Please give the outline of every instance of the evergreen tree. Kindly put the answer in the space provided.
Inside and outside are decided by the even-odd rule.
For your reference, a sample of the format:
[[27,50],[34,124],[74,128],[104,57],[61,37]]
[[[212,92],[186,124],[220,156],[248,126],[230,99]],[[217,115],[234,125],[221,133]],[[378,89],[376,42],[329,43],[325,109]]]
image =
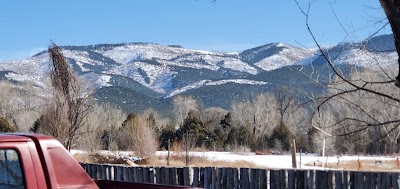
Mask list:
[[276,147],[275,145],[277,142],[281,144],[284,151],[285,149],[286,151],[290,149],[290,143],[292,138],[293,140],[293,135],[290,131],[286,126],[286,125],[282,123],[276,127],[273,131],[271,136],[269,140],[270,147]]
[[166,148],[164,149],[168,150],[168,142],[169,140],[171,145],[177,138],[176,135],[176,130],[171,124],[167,124],[167,126],[163,129],[161,131],[159,138],[160,148]]
[[206,139],[205,125],[201,119],[200,118],[196,111],[190,110],[181,127],[177,130],[176,135],[179,140],[183,140],[185,133],[189,133],[191,140],[192,138],[195,142],[195,146],[200,147],[203,145]]

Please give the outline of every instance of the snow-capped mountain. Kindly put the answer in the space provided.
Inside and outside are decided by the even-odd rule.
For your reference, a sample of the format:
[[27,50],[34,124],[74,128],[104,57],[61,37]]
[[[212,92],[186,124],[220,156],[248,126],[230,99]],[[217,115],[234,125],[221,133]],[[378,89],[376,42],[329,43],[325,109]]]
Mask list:
[[[293,85],[313,88],[311,90],[319,91],[323,88],[314,88],[299,71],[310,65],[319,66],[321,74],[327,69],[325,60],[318,51],[293,46],[281,43],[273,43],[238,52],[222,53],[188,49],[178,46],[169,46],[147,43],[123,43],[121,44],[105,44],[85,46],[61,46],[64,55],[73,69],[79,74],[87,78],[97,90],[98,99],[142,108],[156,106],[165,102],[177,95],[192,95],[200,99],[202,103],[212,107],[216,102],[219,106],[229,107],[230,101],[242,99],[260,92],[270,91],[279,85],[289,86]],[[376,67],[376,61],[380,66],[395,62],[397,58],[394,48],[393,38],[389,35],[373,38],[366,42],[354,43],[342,43],[324,50],[330,57],[336,65],[354,65],[362,67]],[[45,51],[25,60],[0,62],[0,78],[27,83],[43,88],[47,88],[49,82],[45,82],[51,65],[47,52]],[[219,102],[211,95],[218,95]],[[129,110],[137,110],[137,107]]]

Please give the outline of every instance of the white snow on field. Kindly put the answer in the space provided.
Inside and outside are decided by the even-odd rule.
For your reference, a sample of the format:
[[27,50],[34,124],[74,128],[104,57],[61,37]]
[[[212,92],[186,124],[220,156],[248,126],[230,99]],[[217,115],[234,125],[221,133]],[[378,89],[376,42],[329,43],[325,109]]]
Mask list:
[[[189,156],[195,156],[207,158],[211,161],[223,160],[224,161],[237,161],[242,160],[251,162],[261,167],[264,167],[270,169],[292,169],[292,160],[291,155],[255,155],[255,153],[247,153],[239,154],[231,152],[221,152],[209,151],[207,152],[189,152]],[[329,169],[318,166],[313,166],[314,164],[329,163],[334,163],[353,160],[377,160],[386,161],[391,160],[393,161],[397,159],[397,157],[383,156],[330,156],[322,157],[318,155],[314,154],[306,154],[302,153],[300,159],[300,153],[297,153],[296,156],[297,163],[297,167],[303,169]],[[111,155],[124,156],[133,154],[133,152],[123,151],[114,152],[108,151],[101,151],[99,152],[105,155]],[[166,151],[157,151],[155,156],[167,156],[168,152]],[[84,153],[83,151],[77,150],[71,150],[71,154],[75,154]],[[184,155],[184,152],[178,152],[178,154]],[[172,155],[177,153],[171,152]]]

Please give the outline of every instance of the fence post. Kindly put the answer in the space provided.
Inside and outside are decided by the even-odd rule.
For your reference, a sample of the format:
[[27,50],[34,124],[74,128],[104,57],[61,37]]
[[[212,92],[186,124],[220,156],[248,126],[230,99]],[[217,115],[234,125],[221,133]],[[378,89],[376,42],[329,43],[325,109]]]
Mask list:
[[292,154],[292,168],[297,168],[296,153],[296,141],[294,138],[292,144],[292,150],[291,148]]

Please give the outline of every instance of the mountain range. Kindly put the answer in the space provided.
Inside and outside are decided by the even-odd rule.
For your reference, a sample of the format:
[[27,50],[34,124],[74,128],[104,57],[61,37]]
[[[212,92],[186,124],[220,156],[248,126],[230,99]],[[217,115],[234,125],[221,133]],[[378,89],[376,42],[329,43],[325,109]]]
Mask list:
[[[190,95],[197,99],[203,107],[220,107],[229,109],[231,102],[250,99],[259,93],[273,91],[279,86],[285,86],[300,94],[312,93],[319,94],[325,91],[325,85],[332,73],[325,60],[317,50],[298,47],[282,43],[272,43],[238,52],[225,53],[186,49],[177,45],[162,45],[150,43],[123,43],[119,44],[101,44],[85,46],[61,46],[62,50],[70,65],[76,73],[88,79],[95,89],[95,98],[99,101],[117,104],[127,112],[139,112],[148,108],[153,108],[163,112],[171,110],[173,98],[178,95]],[[396,62],[397,57],[392,35],[383,35],[372,38],[367,41],[342,43],[323,49],[344,72],[348,72],[350,67],[373,68],[377,67],[375,58],[379,59],[379,64],[388,64]],[[0,62],[0,78],[16,82],[27,83],[45,91],[49,88],[48,75],[51,65],[47,51],[44,51],[24,60],[6,61]]]

